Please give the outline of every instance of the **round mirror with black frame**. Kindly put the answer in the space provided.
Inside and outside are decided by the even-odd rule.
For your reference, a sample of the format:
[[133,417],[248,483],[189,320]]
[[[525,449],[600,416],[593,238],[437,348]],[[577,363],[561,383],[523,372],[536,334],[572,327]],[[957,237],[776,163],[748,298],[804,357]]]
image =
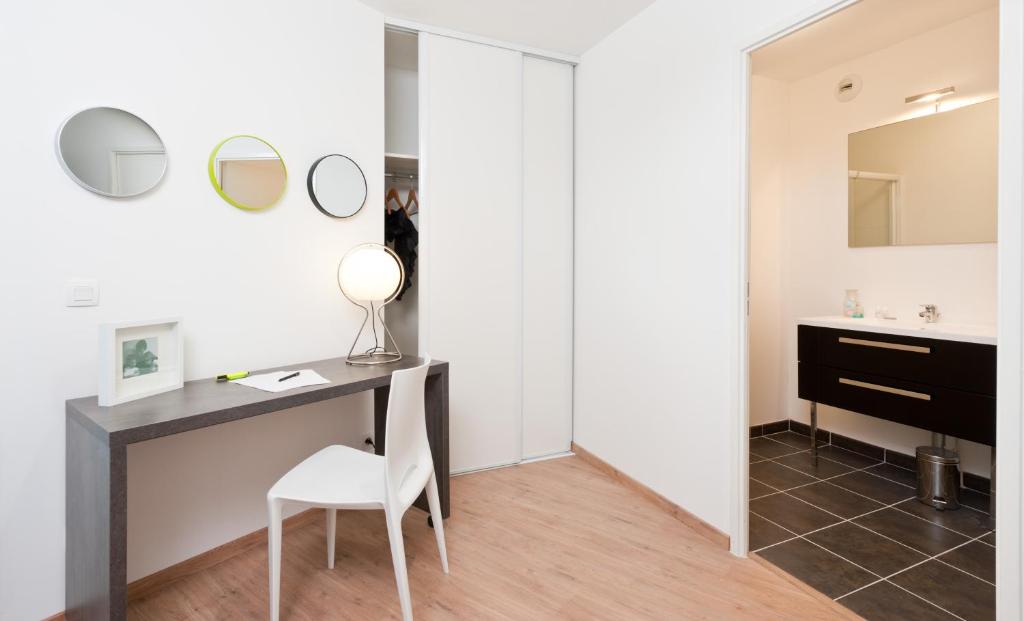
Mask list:
[[151,126],[139,117],[127,111],[110,107],[95,107],[78,112],[66,120],[58,130],[56,141],[57,159],[68,176],[85,189],[107,197],[124,198],[139,195],[155,187],[163,177],[167,167],[167,154],[161,138]]
[[338,154],[330,154],[317,159],[310,168],[307,178],[307,188],[311,200],[318,210],[328,216],[336,218],[345,218],[353,216],[364,206],[367,196],[367,184],[365,176],[360,167],[349,157]]

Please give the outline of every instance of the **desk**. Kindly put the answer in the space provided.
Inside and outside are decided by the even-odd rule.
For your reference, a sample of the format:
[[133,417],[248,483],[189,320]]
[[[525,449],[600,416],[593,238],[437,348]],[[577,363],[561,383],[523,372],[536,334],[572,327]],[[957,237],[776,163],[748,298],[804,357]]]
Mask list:
[[[347,365],[343,357],[262,371],[311,368],[332,383],[273,393],[211,379],[186,382],[182,389],[111,407],[99,407],[95,396],[66,401],[66,617],[69,621],[110,619],[121,621],[126,617],[127,550],[127,445],[370,390],[374,391],[375,434],[378,454],[382,454],[391,371],[413,367],[421,363],[419,358],[405,358],[396,363],[369,367]],[[426,379],[426,423],[444,518],[450,515],[448,424],[448,362],[433,361]],[[416,504],[426,508],[424,496]]]

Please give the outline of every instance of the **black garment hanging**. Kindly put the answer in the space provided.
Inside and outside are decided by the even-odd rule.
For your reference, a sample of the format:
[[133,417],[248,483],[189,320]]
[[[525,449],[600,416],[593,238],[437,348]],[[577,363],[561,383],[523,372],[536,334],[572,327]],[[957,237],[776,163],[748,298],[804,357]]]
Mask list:
[[401,300],[403,295],[412,285],[412,277],[417,259],[418,233],[414,223],[409,218],[404,209],[395,209],[385,214],[385,241],[393,244],[393,249],[401,261],[405,271],[405,280],[396,299]]

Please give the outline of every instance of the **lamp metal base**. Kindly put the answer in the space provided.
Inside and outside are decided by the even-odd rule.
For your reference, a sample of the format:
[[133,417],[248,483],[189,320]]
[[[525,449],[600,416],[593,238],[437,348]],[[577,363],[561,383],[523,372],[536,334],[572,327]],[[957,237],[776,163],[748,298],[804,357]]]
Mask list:
[[404,356],[399,352],[378,351],[378,352],[358,354],[350,354],[346,359],[346,363],[350,365],[364,366],[385,364],[398,362]]

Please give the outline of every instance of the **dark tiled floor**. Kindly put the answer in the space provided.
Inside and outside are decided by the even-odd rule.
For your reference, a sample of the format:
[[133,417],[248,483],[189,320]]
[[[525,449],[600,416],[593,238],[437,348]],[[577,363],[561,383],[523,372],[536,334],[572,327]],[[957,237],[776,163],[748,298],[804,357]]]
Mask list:
[[965,619],[976,620],[995,619],[994,603],[995,599],[995,586],[938,561],[932,560],[892,577],[891,582],[912,592],[952,613]]
[[988,497],[965,489],[960,497],[964,506],[956,511],[941,512],[915,501],[915,472],[861,454],[829,445],[820,447],[816,464],[809,450],[810,438],[788,431],[751,440],[751,467],[750,538],[751,550],[871,621],[908,620],[995,619],[995,536],[987,514]]
[[866,496],[884,504],[892,504],[913,498],[915,494],[915,489],[869,474],[864,471],[857,471],[832,479],[831,483],[849,490]]
[[884,505],[871,499],[823,481],[821,482],[791,490],[790,494],[808,503],[845,519],[850,519],[883,508]]
[[796,534],[768,521],[755,514],[750,515],[749,531],[750,545],[751,549],[757,549],[776,544],[796,536]]
[[[749,449],[752,462],[757,457],[770,459],[797,452],[802,449],[795,448],[783,443],[776,442],[766,437],[758,437],[749,440]],[[808,445],[802,448],[806,449],[809,448],[809,438]]]
[[859,591],[853,593],[839,600],[843,604],[866,619],[873,621],[955,621],[957,617],[886,581],[881,581]]
[[806,536],[809,540],[822,546],[874,573],[879,576],[888,576],[928,559],[926,555],[911,549],[897,542],[849,522],[845,522]]
[[781,493],[754,500],[749,502],[751,512],[797,534],[804,534],[837,523],[842,519],[786,494]]
[[885,463],[867,469],[864,471],[910,487],[916,487],[917,483],[916,476],[916,472],[895,466],[889,463]]
[[854,520],[855,523],[931,556],[936,555],[967,542],[968,538],[931,522],[912,517],[908,514],[893,508],[889,508]]
[[775,565],[796,576],[817,590],[833,598],[838,597],[869,584],[877,579],[874,575],[806,540],[799,538],[765,549],[760,555]]
[[749,482],[749,498],[753,499],[780,491],[776,489],[752,479]]
[[975,541],[964,546],[957,548],[938,557],[942,561],[967,572],[991,583],[995,583],[995,547],[979,541]]
[[851,452],[841,448],[829,445],[819,448],[819,455],[826,458],[854,468],[859,469],[880,464],[880,461],[866,456]]
[[818,479],[771,461],[750,464],[749,471],[750,477],[754,480],[782,491],[804,485],[813,483]]
[[803,452],[785,456],[774,460],[775,462],[789,467],[808,475],[824,479],[852,472],[852,468],[831,460],[822,458],[814,459],[809,450]]
[[992,530],[989,525],[989,519],[988,515],[969,508],[963,508],[953,511],[937,511],[931,507],[915,500],[909,500],[898,504],[895,508],[919,517],[971,538],[983,536]]

